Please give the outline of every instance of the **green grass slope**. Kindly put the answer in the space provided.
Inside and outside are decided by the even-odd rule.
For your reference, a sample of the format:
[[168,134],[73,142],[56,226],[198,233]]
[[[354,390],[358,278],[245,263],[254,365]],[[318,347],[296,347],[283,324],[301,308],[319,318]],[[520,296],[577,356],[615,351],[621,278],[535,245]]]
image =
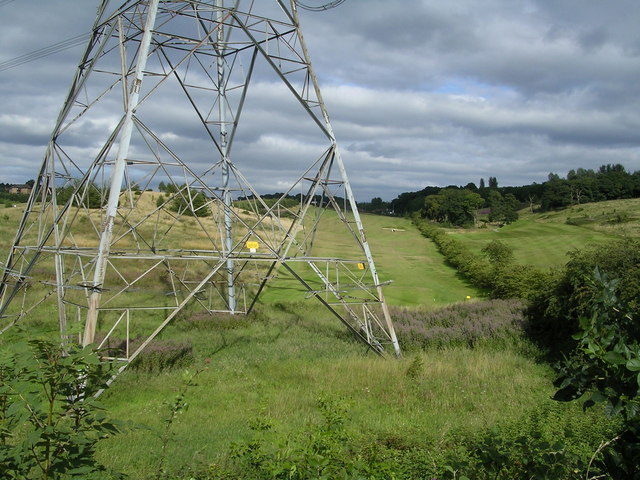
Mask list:
[[[364,356],[362,347],[350,340],[342,328],[323,308],[306,303],[265,309],[250,321],[240,320],[221,329],[214,321],[193,331],[177,324],[162,335],[168,339],[193,341],[197,363],[209,358],[210,364],[187,394],[189,409],[183,412],[172,427],[168,451],[170,468],[174,469],[187,465],[205,465],[217,462],[220,455],[227,453],[232,442],[246,441],[253,434],[249,425],[257,419],[271,423],[280,435],[303,431],[309,423],[318,422],[317,399],[323,396],[341,399],[348,408],[348,431],[370,440],[375,439],[383,443],[400,441],[408,445],[437,445],[448,440],[451,434],[473,433],[491,426],[507,424],[525,416],[542,405],[552,408],[551,369],[522,354],[517,348],[455,348],[411,353],[399,360],[382,359],[370,354]],[[143,478],[157,466],[164,420],[169,416],[168,404],[180,389],[183,371],[175,370],[153,375],[130,370],[118,379],[104,397],[104,402],[115,417],[146,425],[109,440],[102,445],[100,457],[111,466],[130,474],[132,478]],[[406,373],[417,356],[424,366],[411,376]]]
[[568,260],[567,253],[574,249],[581,249],[591,244],[605,243],[621,236],[632,236],[636,237],[640,235],[640,199],[630,199],[578,205],[556,212],[532,213],[522,211],[519,220],[502,228],[492,227],[480,229],[456,230],[450,229],[448,233],[467,245],[473,253],[480,254],[483,247],[492,240],[499,240],[512,247],[516,263],[529,264],[544,268],[562,265]]
[[[440,306],[464,300],[468,296],[477,297],[477,291],[457,275],[454,269],[447,265],[433,243],[421,235],[408,219],[363,214],[362,219],[369,244],[372,251],[381,282],[392,282],[384,290],[385,298],[390,304],[408,306],[415,305]],[[329,212],[323,219],[315,240],[316,250],[313,255],[346,257],[355,253],[355,241],[349,232],[341,224],[337,216]],[[285,301],[293,296],[300,298],[301,289],[298,283],[288,278],[284,272],[279,272],[281,282],[277,282],[263,294],[262,301],[266,303]]]

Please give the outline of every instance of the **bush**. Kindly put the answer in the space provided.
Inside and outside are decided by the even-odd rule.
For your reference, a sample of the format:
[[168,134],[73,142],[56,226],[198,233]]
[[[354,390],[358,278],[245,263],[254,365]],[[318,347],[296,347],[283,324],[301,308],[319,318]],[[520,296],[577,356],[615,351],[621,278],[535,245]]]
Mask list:
[[3,478],[35,478],[46,479],[79,478],[106,478],[112,476],[95,458],[96,445],[100,439],[116,434],[121,430],[118,423],[108,419],[103,407],[93,396],[101,389],[106,388],[106,382],[112,375],[112,367],[101,362],[96,354],[90,348],[69,347],[66,351],[59,344],[35,339],[11,358],[6,351],[0,362],[0,469]]
[[[193,348],[191,342],[178,342],[155,340],[148,344],[138,357],[131,363],[131,368],[147,372],[156,373],[166,370],[188,366],[194,361],[193,352]],[[130,348],[138,348],[134,342]]]
[[489,301],[466,303],[458,303],[435,311],[424,308],[414,308],[390,307],[398,339],[404,348],[439,348],[458,345],[473,346],[484,340],[512,339],[522,335],[525,321],[523,315],[524,304],[518,300],[493,300]]
[[[592,416],[578,417],[557,405],[542,407],[515,423],[485,430],[473,436],[450,434],[435,444],[410,441],[399,435],[389,435],[377,438],[351,434],[348,429],[348,414],[344,400],[322,397],[317,401],[322,420],[311,423],[304,430],[284,436],[276,431],[274,424],[269,418],[261,417],[251,422],[252,438],[244,442],[232,444],[229,455],[218,463],[212,464],[206,472],[191,472],[185,477],[211,480],[244,479],[393,479],[397,480],[432,479],[576,479],[584,478],[590,460],[598,445],[611,431],[609,423],[595,420]],[[590,473],[602,473],[599,468],[592,468]]]
[[618,435],[610,441],[603,453],[602,465],[613,478],[640,478],[640,466],[637,461],[640,456],[640,326],[634,314],[624,302],[617,298],[618,280],[611,280],[597,269],[594,274],[595,278],[591,285],[593,302],[591,315],[580,317],[580,331],[574,337],[579,343],[572,357],[559,365],[559,376],[555,383],[558,388],[555,398],[562,401],[569,401],[584,397],[584,409],[602,404],[608,416],[620,419],[622,427]]
[[170,209],[183,215],[198,217],[203,217],[211,215],[210,201],[205,194],[194,189],[188,189],[183,184],[179,192],[175,193],[173,199],[170,204]]
[[582,251],[576,250],[569,253],[570,259],[564,269],[548,273],[543,281],[539,281],[527,311],[527,315],[531,332],[537,339],[558,351],[572,349],[575,343],[571,338],[579,329],[578,319],[582,316],[589,316],[596,299],[593,283],[593,273],[596,267],[611,278],[619,278],[617,297],[634,312],[640,307],[640,241],[626,239],[601,245],[592,246]]
[[262,480],[269,479],[305,480],[310,479],[337,479],[394,478],[387,463],[378,461],[370,451],[368,455],[358,449],[356,440],[346,431],[347,411],[343,400],[321,396],[316,403],[323,420],[311,424],[302,432],[278,439],[272,423],[268,418],[259,418],[250,424],[255,436],[246,442],[232,444],[227,464],[222,466],[212,465],[206,475],[200,478],[221,480],[235,478]]
[[[179,367],[184,367],[190,365],[194,360],[192,343],[187,341],[179,342],[153,339],[145,348],[134,360],[131,364],[130,368],[148,372],[155,373]],[[110,337],[107,341],[104,350],[106,354],[112,357],[118,357],[123,358],[126,354],[126,341],[122,339]],[[129,347],[129,351],[132,352],[138,348],[144,339],[139,338],[131,341]]]

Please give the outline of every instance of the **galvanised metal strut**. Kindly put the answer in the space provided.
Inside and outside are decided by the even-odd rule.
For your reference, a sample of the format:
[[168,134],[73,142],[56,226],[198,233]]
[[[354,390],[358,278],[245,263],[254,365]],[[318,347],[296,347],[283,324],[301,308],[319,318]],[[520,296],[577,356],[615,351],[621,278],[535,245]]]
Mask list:
[[[117,337],[126,343],[120,355],[125,362],[133,361],[170,321],[190,307],[213,313],[247,314],[268,289],[290,289],[291,280],[303,296],[317,299],[365,345],[382,356],[389,350],[400,356],[400,349],[382,290],[382,286],[300,26],[295,0],[101,1],[92,33],[49,141],[39,174],[0,277],[0,319],[3,331],[30,315],[46,316],[55,308],[63,341],[73,341],[70,324],[78,324],[80,343],[102,345]],[[278,174],[287,185],[283,192],[268,199],[258,193],[264,177]],[[295,138],[289,122],[307,123],[303,137]],[[350,241],[332,253],[330,235]]]

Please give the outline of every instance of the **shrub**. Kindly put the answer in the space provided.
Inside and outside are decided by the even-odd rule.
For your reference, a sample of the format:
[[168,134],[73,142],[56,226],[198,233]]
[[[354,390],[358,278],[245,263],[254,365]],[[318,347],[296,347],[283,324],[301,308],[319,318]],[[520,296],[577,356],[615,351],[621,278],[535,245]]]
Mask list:
[[32,340],[23,350],[11,357],[5,353],[0,362],[0,469],[3,478],[38,478],[42,479],[89,478],[98,474],[100,479],[112,476],[94,456],[97,443],[101,439],[118,433],[120,429],[118,423],[108,419],[103,406],[93,397],[100,389],[106,388],[106,381],[112,376],[112,366],[100,362],[96,354],[90,348],[69,347],[65,350],[58,344],[41,340]]
[[622,429],[609,443],[603,453],[602,463],[612,478],[640,478],[640,467],[637,462],[640,457],[640,326],[632,310],[616,296],[619,280],[611,280],[597,269],[594,274],[595,278],[591,285],[593,302],[591,315],[580,317],[580,331],[573,337],[579,342],[574,355],[559,366],[559,376],[555,383],[559,389],[554,397],[558,400],[569,401],[584,397],[584,409],[603,403],[606,413],[611,417],[621,419]]
[[356,440],[346,431],[347,411],[343,400],[321,396],[317,402],[317,408],[323,420],[311,424],[302,432],[278,439],[272,423],[268,418],[259,418],[250,424],[255,436],[246,442],[232,444],[228,464],[224,466],[212,465],[205,479],[224,479],[237,478],[261,480],[266,479],[300,480],[313,479],[335,479],[393,478],[392,473],[386,463],[378,461],[370,451],[368,455],[358,449]]
[[[134,360],[129,367],[137,370],[155,373],[179,367],[184,367],[190,365],[194,360],[192,343],[187,341],[178,342],[174,341],[166,341],[154,338]],[[110,337],[107,341],[104,350],[106,354],[112,357],[125,357],[126,353],[126,341],[122,339]],[[139,338],[130,341],[129,351],[133,352],[140,346],[144,339]]]
[[582,251],[576,250],[569,253],[570,260],[562,270],[548,273],[543,281],[538,282],[536,290],[530,298],[531,302],[527,310],[527,315],[531,332],[535,337],[558,351],[573,347],[575,343],[571,338],[578,330],[578,319],[582,316],[589,316],[596,297],[593,287],[593,273],[596,267],[611,278],[619,279],[617,297],[633,311],[640,307],[640,241],[626,239],[601,245],[592,246]]
[[[131,363],[131,368],[143,371],[155,373],[175,368],[182,368],[194,362],[192,343],[185,341],[181,342],[154,340],[148,344],[138,357]],[[135,341],[130,348],[137,348]]]
[[523,314],[524,304],[518,300],[493,300],[489,301],[454,304],[436,311],[423,308],[390,307],[397,335],[401,344],[406,348],[438,348],[457,345],[473,346],[480,341],[485,340],[510,339],[521,336],[525,322]]
[[210,201],[205,194],[194,189],[190,190],[182,185],[180,191],[176,193],[170,205],[170,209],[183,215],[199,217],[203,217],[211,215]]

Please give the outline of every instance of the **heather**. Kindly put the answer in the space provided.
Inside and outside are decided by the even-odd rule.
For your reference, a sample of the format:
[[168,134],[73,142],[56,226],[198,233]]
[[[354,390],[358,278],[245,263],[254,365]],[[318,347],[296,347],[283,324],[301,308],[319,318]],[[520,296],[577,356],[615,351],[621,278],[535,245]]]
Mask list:
[[506,340],[522,337],[525,323],[523,312],[525,305],[520,299],[473,301],[455,304],[436,310],[420,307],[416,308],[392,307],[391,312],[398,337],[405,349],[419,348],[424,349],[463,346],[473,347],[479,342],[491,340]]

